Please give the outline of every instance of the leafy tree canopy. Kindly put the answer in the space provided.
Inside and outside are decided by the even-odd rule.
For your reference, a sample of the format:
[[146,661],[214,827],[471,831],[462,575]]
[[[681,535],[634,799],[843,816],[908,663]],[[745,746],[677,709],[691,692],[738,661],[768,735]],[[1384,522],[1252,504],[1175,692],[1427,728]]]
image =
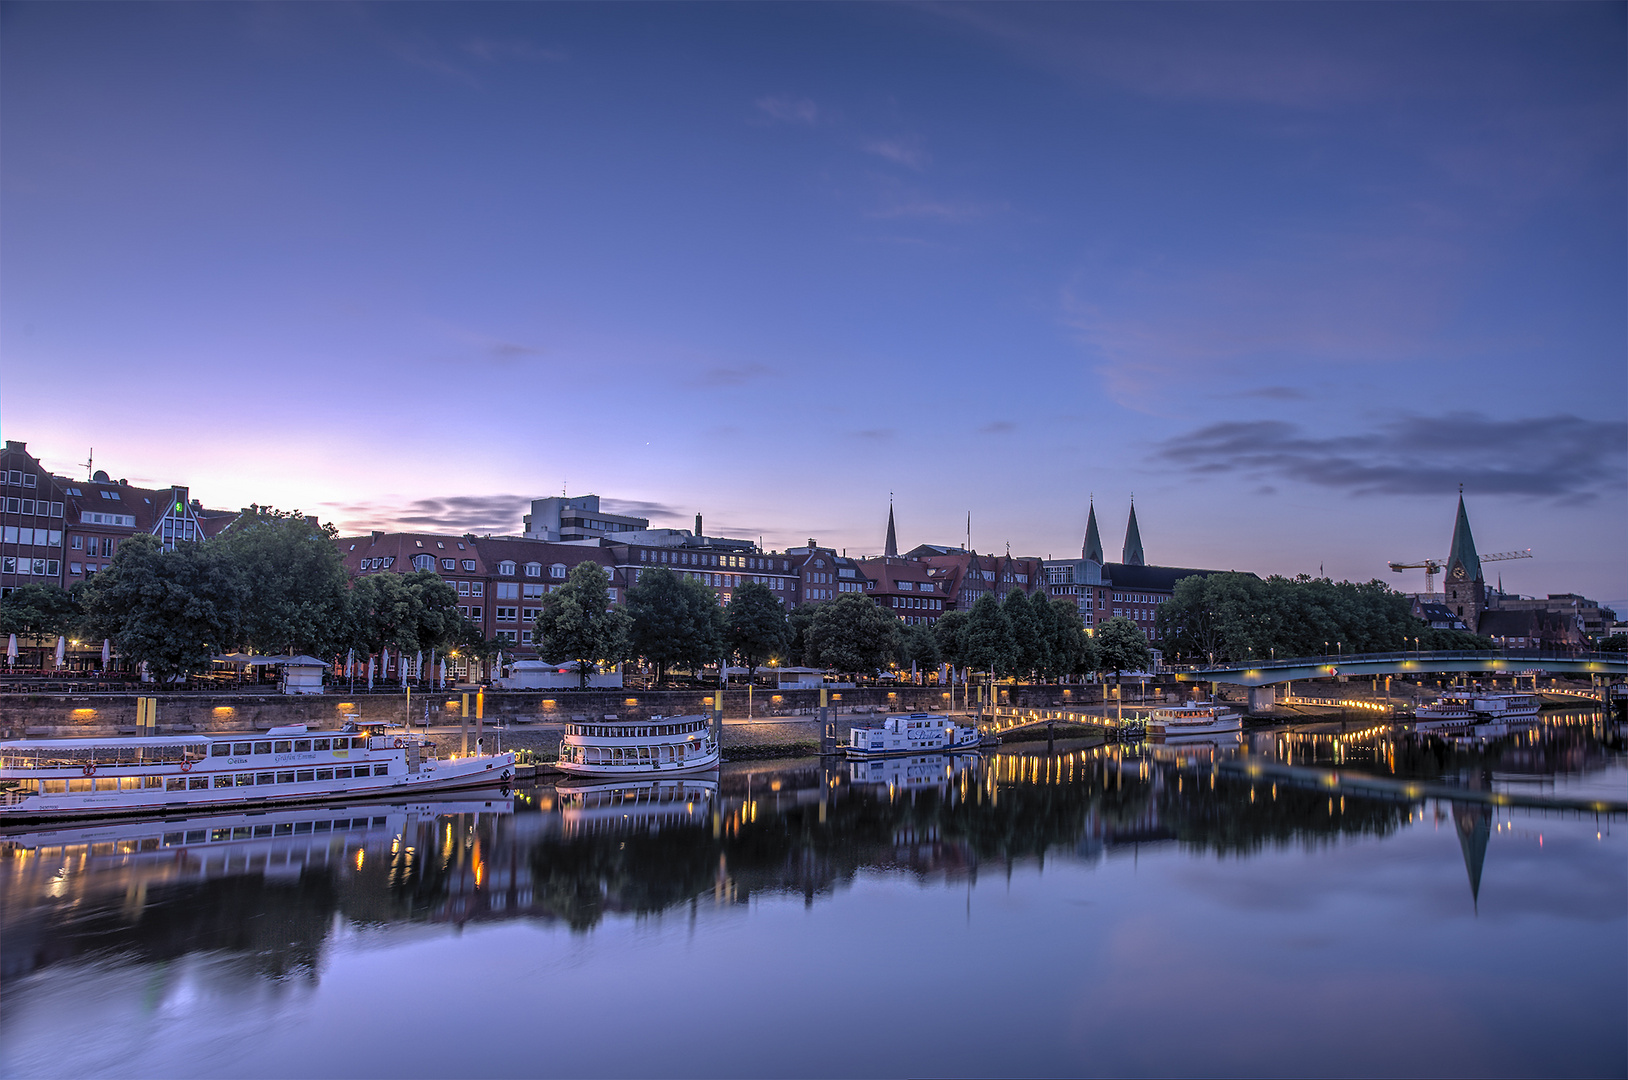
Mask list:
[[17,634],[40,638],[51,638],[76,635],[84,619],[83,609],[73,595],[58,586],[30,583],[14,589],[0,601],[0,634]]
[[552,662],[574,661],[577,665],[581,689],[586,689],[590,672],[596,663],[620,661],[626,653],[630,618],[620,606],[612,607],[609,600],[610,576],[596,562],[584,561],[573,568],[564,584],[544,597],[542,609],[535,622],[536,638],[541,656]]
[[333,541],[336,531],[296,512],[285,513],[265,506],[245,510],[220,537],[208,542],[235,574],[241,596],[239,614],[240,646],[262,653],[307,654],[325,658],[339,652],[346,638],[347,576],[341,555]]
[[656,667],[658,684],[664,682],[672,668],[695,668],[720,658],[723,651],[724,615],[712,590],[694,579],[676,574],[664,567],[651,567],[642,571],[636,584],[627,590],[626,610],[631,620],[629,646],[634,653],[642,656]]
[[974,604],[962,633],[960,642],[962,663],[976,671],[991,672],[998,676],[1012,674],[1017,658],[1017,646],[1009,617],[1000,602],[987,592]]
[[1122,672],[1146,670],[1151,662],[1151,652],[1145,632],[1132,620],[1121,616],[1108,619],[1097,628],[1094,639],[1098,655],[1098,670],[1118,677]]
[[364,575],[354,580],[347,599],[350,646],[369,656],[389,647],[403,653],[436,649],[445,651],[465,640],[465,622],[457,610],[457,594],[455,588],[432,571],[422,570],[404,574],[387,573]]
[[243,589],[221,546],[209,543],[180,545],[175,551],[165,552],[155,536],[137,535],[122,541],[112,563],[87,583],[83,594],[90,634],[112,638],[120,654],[138,663],[146,663],[150,674],[162,682],[208,668],[214,654],[230,649],[240,637],[239,620]]
[[888,664],[894,637],[899,627],[898,620],[878,606],[871,597],[850,592],[821,604],[807,635],[818,665],[845,672],[874,674]]
[[938,618],[933,627],[933,632],[941,653],[942,661],[956,667],[964,666],[962,646],[965,630],[971,614],[965,611],[956,610],[947,612]]
[[749,677],[755,676],[756,669],[770,658],[783,652],[791,639],[791,630],[784,607],[765,584],[750,582],[735,589],[725,614],[726,640],[729,649],[748,669]]

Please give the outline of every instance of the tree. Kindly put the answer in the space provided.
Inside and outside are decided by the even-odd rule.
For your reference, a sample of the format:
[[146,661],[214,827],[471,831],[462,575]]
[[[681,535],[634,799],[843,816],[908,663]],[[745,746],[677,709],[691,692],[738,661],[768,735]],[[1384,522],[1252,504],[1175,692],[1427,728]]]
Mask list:
[[819,665],[845,672],[876,674],[887,662],[899,621],[878,606],[873,599],[862,594],[848,593],[821,604],[808,633],[810,645]]
[[962,645],[965,629],[970,617],[969,612],[958,610],[947,612],[938,618],[932,629],[942,657],[941,662],[948,663],[953,667],[962,666]]
[[76,633],[84,619],[84,610],[73,595],[58,586],[29,583],[11,590],[0,602],[0,634],[18,634],[40,639],[67,636]]
[[424,570],[406,574],[384,573],[364,575],[354,580],[348,596],[348,635],[350,645],[370,655],[392,647],[402,654],[433,649],[445,650],[464,641],[467,633],[465,621],[457,610],[457,590],[432,571]]
[[1051,639],[1049,675],[1054,678],[1064,675],[1083,675],[1097,670],[1099,658],[1094,640],[1086,631],[1079,611],[1074,602],[1059,597],[1049,603],[1049,621]]
[[664,567],[651,567],[642,570],[636,583],[627,590],[626,609],[631,620],[628,646],[656,667],[658,685],[665,682],[668,671],[675,667],[698,667],[720,656],[723,650],[723,617],[714,593],[695,579],[675,574]]
[[1094,639],[1098,652],[1098,671],[1113,674],[1117,683],[1122,672],[1145,670],[1151,660],[1151,653],[1145,633],[1133,620],[1122,617],[1114,617],[1107,620],[1097,628]]
[[772,591],[762,583],[750,582],[736,589],[725,613],[726,641],[730,650],[747,667],[749,679],[754,677],[757,668],[771,657],[783,652],[792,637],[785,609]]
[[976,671],[986,671],[999,676],[1009,674],[1016,658],[1017,650],[1010,621],[1001,604],[990,594],[986,593],[974,604],[961,637],[961,658],[963,664]]
[[1033,603],[1020,589],[1014,589],[1008,595],[1002,607],[1012,628],[1014,650],[1012,662],[1012,673],[1030,676],[1048,666],[1049,642],[1045,633],[1047,615],[1036,613],[1035,606],[1047,604],[1043,596]]
[[798,605],[789,612],[787,617],[790,636],[788,651],[795,664],[810,667],[819,666],[810,646],[808,635],[822,602],[812,602]]
[[902,663],[914,664],[924,672],[937,667],[943,662],[943,654],[933,628],[925,624],[919,623],[915,625],[904,627],[901,635],[902,649]]
[[217,538],[208,542],[237,577],[242,594],[238,645],[263,653],[307,654],[325,659],[339,652],[346,638],[347,575],[340,552],[334,542],[335,528],[321,525],[295,511],[288,514],[265,506],[247,509]]
[[584,561],[572,569],[565,583],[544,597],[542,608],[535,621],[535,638],[541,655],[551,662],[573,661],[577,665],[580,689],[587,689],[589,674],[597,662],[619,662],[625,654],[630,620],[623,608],[612,606],[609,599],[610,576],[596,562]]
[[1628,634],[1618,633],[1603,638],[1597,645],[1598,650],[1604,652],[1628,652]]
[[213,656],[238,639],[242,588],[224,557],[224,548],[213,544],[184,544],[169,553],[151,535],[136,535],[123,540],[111,565],[88,582],[83,595],[91,633],[113,639],[121,655],[147,666],[150,674],[163,682],[209,667]]

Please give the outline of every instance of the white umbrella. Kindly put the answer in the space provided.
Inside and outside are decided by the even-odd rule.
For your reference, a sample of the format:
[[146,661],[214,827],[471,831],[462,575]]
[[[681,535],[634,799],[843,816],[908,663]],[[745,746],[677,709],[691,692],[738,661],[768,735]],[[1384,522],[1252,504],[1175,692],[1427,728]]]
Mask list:
[[104,638],[101,651],[102,665],[105,670],[108,666],[111,659],[111,648],[109,639]]
[[421,649],[416,655],[413,673],[416,677],[422,678],[423,670],[423,653]]
[[55,654],[55,667],[60,668],[63,666],[66,646],[66,640],[64,636],[59,636]]
[[444,690],[447,679],[448,669],[446,660],[443,658],[440,663],[439,673],[440,683],[440,688]]
[[345,662],[344,674],[346,678],[350,678],[354,670],[354,649],[347,651],[347,656]]
[[382,656],[380,662],[380,674],[381,678],[386,676],[390,657],[389,649],[386,646],[382,651]]
[[9,636],[7,651],[7,656],[8,664],[14,665],[18,655],[18,647],[16,634],[12,632]]
[[367,689],[372,690],[374,683],[374,658],[369,656],[367,664]]

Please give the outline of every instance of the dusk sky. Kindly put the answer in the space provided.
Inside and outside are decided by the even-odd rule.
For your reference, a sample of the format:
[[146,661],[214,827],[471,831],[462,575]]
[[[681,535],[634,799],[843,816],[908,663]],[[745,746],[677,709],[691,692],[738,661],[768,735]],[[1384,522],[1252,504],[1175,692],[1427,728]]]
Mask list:
[[1487,564],[1512,592],[1577,592],[1628,607],[1628,125],[1624,4],[927,5],[10,4],[0,14],[0,422],[57,472],[83,477],[84,460],[135,483],[186,483],[207,506],[296,506],[341,526],[516,532],[527,500],[568,490],[683,528],[701,511],[711,534],[879,552],[891,491],[902,545],[971,541],[978,550],[1077,557],[1091,494],[1114,559],[1133,491],[1149,562],[1389,582],[1416,591],[1423,576],[1390,574],[1385,561],[1446,556],[1460,482],[1482,552],[1532,547],[1534,560]]

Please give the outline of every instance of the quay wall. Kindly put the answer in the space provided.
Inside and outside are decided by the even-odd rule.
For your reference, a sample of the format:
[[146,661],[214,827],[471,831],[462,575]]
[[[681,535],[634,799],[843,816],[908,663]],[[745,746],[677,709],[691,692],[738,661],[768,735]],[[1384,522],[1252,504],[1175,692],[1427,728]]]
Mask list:
[[[223,733],[262,730],[275,726],[304,723],[314,728],[336,729],[350,712],[366,720],[406,721],[407,697],[402,692],[309,695],[178,693],[156,695],[158,733]],[[513,724],[561,724],[575,716],[639,718],[706,713],[708,690],[512,691],[487,689],[484,698],[484,720]],[[137,694],[76,694],[14,693],[0,697],[0,738],[109,736],[136,733]],[[950,712],[949,692],[936,687],[848,688],[832,691],[830,705],[839,713],[880,710]],[[1102,684],[997,686],[996,704],[1029,707],[1089,706],[1103,703]],[[819,690],[753,690],[750,717],[763,720],[812,715],[819,706]],[[432,725],[459,724],[463,691],[415,692],[411,696],[412,721],[423,724],[427,702]],[[724,715],[732,720],[748,717],[748,692],[743,688],[725,692]],[[1125,687],[1126,701],[1136,700],[1136,686]],[[958,687],[953,701],[958,712],[962,698]],[[473,715],[475,693],[468,690]]]

